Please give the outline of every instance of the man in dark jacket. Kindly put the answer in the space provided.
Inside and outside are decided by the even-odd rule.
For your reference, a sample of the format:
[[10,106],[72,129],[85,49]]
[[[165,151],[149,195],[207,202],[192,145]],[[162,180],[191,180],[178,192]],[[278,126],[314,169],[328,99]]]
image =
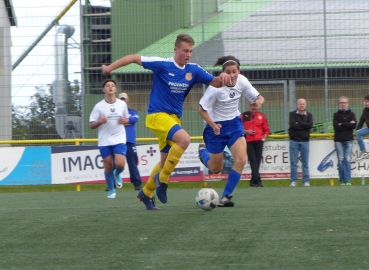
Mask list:
[[310,186],[309,159],[309,146],[310,130],[313,125],[313,118],[312,114],[306,111],[306,105],[307,103],[305,99],[301,98],[297,100],[297,111],[290,111],[289,124],[289,130],[290,144],[289,148],[290,154],[290,186],[294,188],[297,184],[298,174],[298,158],[299,152],[301,153],[302,171],[303,176],[302,181],[304,186],[308,187]]
[[[367,158],[369,154],[366,150],[366,148],[363,140],[363,136],[369,134],[369,95],[366,95],[364,99],[364,104],[365,106],[362,112],[358,125],[357,124],[356,138],[358,142],[361,152],[356,160],[357,161]],[[367,126],[363,128],[364,122]]]
[[337,153],[338,165],[339,176],[341,185],[351,185],[350,181],[351,179],[351,160],[353,141],[353,131],[356,127],[357,121],[354,113],[350,110],[349,105],[349,100],[346,96],[339,97],[339,105],[340,109],[334,114],[333,119],[333,124],[335,132],[334,138],[335,148]]

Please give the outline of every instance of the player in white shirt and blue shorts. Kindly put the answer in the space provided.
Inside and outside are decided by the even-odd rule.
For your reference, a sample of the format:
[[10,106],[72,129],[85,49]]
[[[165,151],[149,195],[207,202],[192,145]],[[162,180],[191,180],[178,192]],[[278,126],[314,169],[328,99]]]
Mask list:
[[203,133],[204,144],[199,143],[199,157],[201,161],[211,172],[216,174],[222,172],[223,162],[223,152],[225,147],[228,146],[234,159],[234,163],[232,168],[228,175],[227,182],[218,205],[220,207],[233,207],[234,203],[231,201],[233,192],[239,181],[244,166],[246,162],[246,144],[245,135],[242,122],[240,118],[239,101],[241,97],[245,97],[250,103],[255,103],[259,109],[265,100],[251,84],[246,77],[240,74],[240,64],[238,59],[232,56],[226,56],[218,59],[215,65],[222,65],[222,71],[230,75],[232,81],[230,85],[226,85],[220,88],[209,86],[200,100],[199,105],[199,113],[205,121],[207,123]]
[[126,149],[126,135],[125,126],[123,126],[129,122],[129,116],[127,104],[116,97],[117,88],[114,80],[109,79],[104,81],[103,86],[103,91],[105,94],[105,99],[97,103],[91,112],[89,120],[91,129],[95,129],[98,128],[98,147],[103,160],[105,177],[109,191],[107,198],[116,198],[115,184],[120,189],[122,186],[122,179],[120,178],[120,174],[123,170],[125,163]]

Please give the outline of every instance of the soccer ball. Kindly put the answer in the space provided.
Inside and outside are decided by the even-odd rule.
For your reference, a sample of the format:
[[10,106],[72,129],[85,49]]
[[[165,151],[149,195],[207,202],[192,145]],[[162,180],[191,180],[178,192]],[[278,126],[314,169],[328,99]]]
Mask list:
[[214,189],[210,188],[202,188],[197,194],[196,199],[196,203],[198,206],[200,208],[206,211],[209,211],[215,208],[217,205],[219,201],[219,197],[217,193]]

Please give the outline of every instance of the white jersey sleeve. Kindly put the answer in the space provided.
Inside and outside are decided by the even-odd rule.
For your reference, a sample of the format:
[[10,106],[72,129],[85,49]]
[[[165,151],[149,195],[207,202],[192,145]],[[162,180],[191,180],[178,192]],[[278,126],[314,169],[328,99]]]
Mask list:
[[98,104],[96,104],[93,109],[90,115],[89,121],[90,123],[94,122],[98,122],[101,117],[100,112],[98,108]]
[[200,99],[199,104],[202,108],[203,110],[208,111],[209,114],[211,113],[209,111],[211,111],[214,104],[218,99],[218,95],[221,93],[218,88],[212,87],[214,86],[209,86],[206,90],[202,98]]
[[242,89],[242,94],[247,100],[251,102],[255,102],[259,95],[260,95],[258,91],[254,88],[246,77],[240,74],[237,79],[237,81],[239,89]]

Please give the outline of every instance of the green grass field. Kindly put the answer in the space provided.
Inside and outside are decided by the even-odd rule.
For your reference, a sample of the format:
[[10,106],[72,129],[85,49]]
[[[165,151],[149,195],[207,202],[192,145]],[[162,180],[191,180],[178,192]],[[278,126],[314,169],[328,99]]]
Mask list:
[[[118,191],[116,199],[107,199],[103,185],[82,186],[80,191],[31,191],[18,187],[1,188],[0,201],[0,269],[187,269],[369,269],[369,225],[368,220],[369,186],[319,186],[291,188],[284,184],[262,188],[248,188],[246,183],[242,182],[234,194],[235,208],[218,208],[208,212],[199,209],[195,204],[196,193],[201,188],[200,183],[184,184],[170,184],[168,191],[168,205],[158,204],[160,211],[146,211],[143,204],[136,197],[137,192],[133,191],[130,185]],[[220,194],[224,182],[210,183]],[[66,187],[56,186],[61,189]]]

